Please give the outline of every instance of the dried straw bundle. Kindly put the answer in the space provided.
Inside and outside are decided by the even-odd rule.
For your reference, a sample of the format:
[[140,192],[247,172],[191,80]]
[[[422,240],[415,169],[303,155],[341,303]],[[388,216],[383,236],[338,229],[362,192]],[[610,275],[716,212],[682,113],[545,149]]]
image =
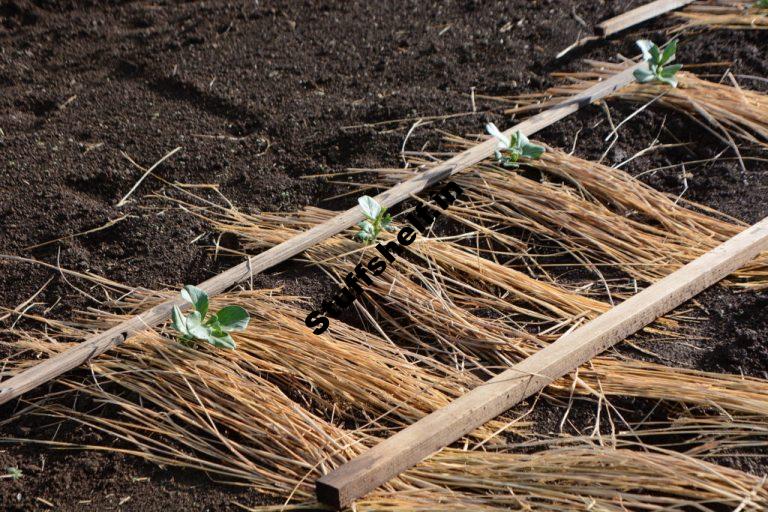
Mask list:
[[[131,448],[107,447],[88,447],[99,449],[111,449],[141,456],[153,462],[203,470],[218,479],[246,483],[267,494],[288,495],[306,475],[329,468],[361,451],[360,438],[348,438],[346,432],[304,409],[250,365],[247,356],[243,361],[219,351],[193,350],[149,330],[145,335],[135,337],[114,351],[91,362],[95,383],[83,384],[75,380],[66,379],[59,381],[73,390],[119,411],[118,419],[90,411],[86,414],[73,410],[56,400],[47,405],[44,401],[31,410],[60,419],[71,419],[107,432],[128,443]],[[30,336],[18,343],[20,347],[46,354],[58,353],[68,347],[69,343],[49,343]],[[296,491],[305,498],[311,494],[310,485],[304,485]]]
[[[322,473],[357,454],[379,434],[416,420],[481,382],[478,378],[402,349],[366,332],[339,323],[334,337],[316,337],[304,327],[302,310],[288,303],[295,299],[270,290],[237,292],[215,298],[211,307],[237,303],[252,312],[253,320],[246,331],[237,335],[238,351],[183,347],[175,338],[152,330],[135,337],[109,355],[92,361],[93,383],[67,379],[62,381],[68,388],[120,411],[120,419],[74,410],[60,402],[41,400],[32,411],[60,418],[70,418],[112,434],[136,448],[116,450],[139,455],[161,464],[171,464],[204,470],[223,479],[248,483],[260,491],[285,496],[293,492],[306,498],[312,492],[311,482]],[[44,337],[25,332],[15,347],[47,357],[71,347],[71,343],[47,341]],[[524,433],[527,422],[494,421],[472,435],[486,441],[500,428]],[[60,339],[83,337],[85,331],[47,320],[47,326],[61,332]],[[121,319],[117,315],[98,314],[93,325],[108,325]],[[5,375],[35,362],[16,359],[3,369]],[[347,431],[334,425],[341,421],[362,424],[360,429]],[[411,488],[397,481],[392,489]]]
[[530,510],[667,510],[688,508],[705,510],[726,504],[737,507],[744,503],[742,510],[759,509],[768,497],[765,480],[674,453],[651,449],[646,452],[628,449],[590,445],[560,447],[555,440],[547,449],[529,455],[498,453],[479,454],[444,451],[429,462],[429,472],[417,470],[413,472],[434,481],[441,465],[445,474],[444,485],[455,485],[456,475],[451,474],[454,468],[460,468],[464,481],[463,487],[479,493],[490,493],[495,504]]
[[756,7],[754,2],[746,2],[738,0],[706,0],[697,2],[680,11],[672,13],[673,17],[682,20],[682,24],[672,27],[668,32],[677,33],[693,29],[706,29],[715,30],[719,29],[740,30],[763,30],[768,29],[768,9]]
[[[686,115],[735,149],[734,137],[753,144],[768,148],[768,95],[738,86],[732,76],[733,84],[729,85],[704,80],[689,72],[679,72],[679,87],[672,88],[664,84],[652,83],[642,84],[635,82],[620,89],[606,98],[610,101],[615,100],[644,104],[653,102]],[[553,87],[544,92],[511,97],[483,97],[515,105],[505,111],[509,115],[539,110],[558,103],[564,99],[627,67],[629,64],[585,60],[591,69],[580,72],[553,73],[554,77],[564,78],[572,83]]]
[[[607,309],[609,305],[573,292],[556,284],[539,281],[515,269],[481,257],[461,246],[458,237],[450,240],[419,239],[410,247],[413,258],[398,260],[396,274],[386,273],[380,277],[370,276],[375,281],[371,291],[376,291],[383,313],[388,305],[403,304],[405,310],[425,305],[435,322],[456,329],[471,331],[476,322],[487,330],[482,336],[474,334],[459,343],[471,353],[475,348],[489,347],[502,352],[514,352],[523,357],[530,354],[530,349],[523,346],[524,341],[533,337],[521,327],[535,323],[544,325],[560,324],[561,331],[584,317],[593,317]],[[216,229],[237,234],[245,238],[245,250],[252,251],[273,245],[332,216],[333,212],[312,208],[293,214],[260,214],[258,220],[235,210],[201,211],[200,215],[212,222]],[[306,254],[309,260],[340,276],[344,274],[359,261],[365,260],[375,253],[374,247],[362,247],[355,241],[351,230],[308,250]],[[434,346],[419,341],[421,336],[414,334],[408,336],[420,350],[434,350]],[[422,323],[407,314],[408,324],[417,330]],[[507,322],[518,321],[519,327],[512,338]],[[473,311],[493,312],[497,315],[478,316]],[[441,346],[439,350],[454,351],[450,343]],[[393,331],[402,337],[411,327]],[[499,289],[505,291],[505,299],[499,299]]]
[[[191,350],[152,332],[127,344],[113,355],[95,360],[92,368],[100,382],[86,386],[69,380],[69,387],[119,409],[120,419],[77,413],[59,404],[41,406],[40,411],[56,418],[71,418],[113,434],[136,448],[88,447],[126,452],[158,463],[201,469],[223,480],[244,483],[262,491],[301,502],[295,509],[316,505],[311,498],[311,480],[375,440],[363,432],[338,428],[294,401],[250,366],[211,350]],[[540,441],[534,453],[445,449],[356,505],[357,510],[506,510],[510,507],[543,510],[583,510],[585,506],[601,510],[647,510],[692,507],[706,511],[724,505],[759,511],[768,499],[768,490],[759,478],[683,454],[608,438],[597,443],[587,438]],[[28,338],[23,345],[38,350],[62,350],[67,344],[38,343]],[[114,393],[108,383],[120,385]]]
[[[630,276],[643,282],[653,282],[717,246],[746,227],[744,223],[697,204],[676,199],[657,191],[623,171],[579,158],[551,148],[539,160],[529,161],[526,166],[542,172],[542,180],[529,179],[515,171],[500,168],[491,162],[487,162],[454,179],[467,193],[469,200],[467,207],[456,206],[450,213],[452,217],[505,247],[511,252],[530,251],[529,244],[522,244],[516,230],[510,236],[509,229],[523,230],[554,243],[575,257],[576,261],[595,269],[604,266],[616,266]],[[728,284],[744,288],[759,289],[768,286],[768,254],[737,272]],[[413,171],[401,169],[376,169],[382,187],[401,179]],[[450,141],[459,146],[470,144],[468,140],[452,137]],[[540,263],[540,274],[547,268],[547,263]]]
[[[231,363],[249,368],[283,389],[295,390],[315,409],[339,420],[350,421],[363,417],[382,418],[376,421],[391,426],[403,426],[411,423],[481,383],[478,377],[402,348],[382,338],[340,322],[335,327],[333,337],[315,336],[303,323],[309,306],[297,297],[283,295],[276,290],[251,290],[212,299],[213,308],[218,304],[240,305],[251,313],[252,320],[247,329],[238,335],[238,351],[219,351],[220,355]],[[122,320],[121,316],[98,312],[90,321],[82,320],[81,327],[105,329]],[[19,347],[45,353],[59,349],[33,341],[31,346],[19,343]],[[137,298],[144,308],[164,298],[158,295],[151,299]],[[170,330],[164,338],[157,334],[153,340],[162,345],[159,340],[174,339],[175,332]],[[498,428],[503,423],[495,422],[488,428]],[[61,324],[46,322],[64,331]],[[171,348],[185,352],[173,342]],[[124,303],[121,307],[129,307],[132,303]]]
[[[409,247],[412,258],[398,262],[398,274],[393,281],[387,274],[374,278],[368,303],[387,326],[383,330],[438,360],[465,368],[476,368],[490,374],[529,355],[567,330],[596,315],[609,306],[548,283],[535,280],[511,268],[485,258],[468,247],[459,245],[454,237],[449,241],[429,238],[421,239]],[[550,391],[566,396],[574,393],[601,396],[631,396],[665,400],[706,407],[714,406],[728,411],[768,416],[768,381],[667,367],[650,363],[600,356],[578,372],[578,382],[563,378],[552,385]],[[259,223],[251,223],[246,216],[232,209],[206,215],[218,229],[239,234],[246,239],[246,248],[273,244],[333,214],[315,208],[291,215],[261,215]],[[350,236],[340,235],[309,250],[308,257],[337,275],[346,273],[370,248],[361,248]],[[538,324],[539,334],[532,334],[529,328]],[[330,333],[336,335],[332,325]]]
[[[240,346],[238,353],[188,349],[158,332],[146,332],[111,355],[92,362],[97,384],[86,385],[70,380],[64,384],[120,411],[119,419],[75,412],[60,404],[42,406],[41,411],[59,418],[72,418],[108,432],[136,447],[122,450],[158,462],[202,469],[222,479],[244,482],[260,491],[297,499],[309,507],[312,479],[375,441],[371,435],[388,435],[398,423],[422,412],[411,404],[425,387],[436,386],[434,374],[443,379],[444,397],[456,391],[452,379],[473,384],[464,372],[455,373],[438,363],[336,322],[321,350],[317,349],[318,338],[300,325],[303,312],[286,304],[292,298],[264,291],[234,293],[219,299],[227,303],[240,303],[257,316],[247,332],[236,338]],[[544,510],[581,510],[588,505],[604,510],[646,509],[694,506],[706,511],[709,503],[742,506],[742,510],[760,510],[766,498],[762,483],[755,477],[679,454],[654,449],[642,454],[619,442],[615,446],[540,444],[535,454],[446,450],[391,483],[389,487],[358,504],[358,510],[497,510],[532,507]],[[661,366],[656,369],[663,379],[646,382],[643,363],[623,377],[624,367],[605,367],[602,375],[589,368],[579,373],[580,383],[600,395],[614,392],[616,385],[636,391],[647,387],[659,395],[670,389],[700,395],[699,404],[764,413],[763,383],[713,376],[710,383],[695,373],[681,379]],[[423,254],[441,273],[407,262],[420,272],[432,277],[434,289],[444,299],[458,298],[462,285],[446,291],[440,285],[452,280],[442,254],[469,250],[452,241],[426,240],[420,244],[450,247]],[[407,392],[391,389],[366,403],[366,394],[352,388],[370,386],[371,380],[335,380],[321,367],[341,359],[332,372],[349,372],[348,357],[385,382],[404,382]],[[369,422],[363,429],[349,430],[334,425],[334,418],[342,416],[313,386],[354,405]],[[395,315],[428,319],[442,301],[416,294],[399,311],[388,305]],[[349,239],[339,236],[328,243],[335,250],[317,255],[356,261],[360,251],[349,251]],[[26,338],[18,347],[51,354],[69,345]],[[500,337],[518,332],[521,351],[544,339],[521,335],[522,329],[502,329],[503,319],[494,319]],[[289,235],[292,218],[275,216],[276,224],[262,233],[277,239]],[[473,322],[480,318],[454,306],[445,309],[465,323],[464,331],[478,330]],[[404,409],[403,420],[381,421],[375,416],[388,405]],[[375,287],[382,297],[409,281],[405,272],[397,287],[386,281]],[[433,324],[426,327],[449,342],[453,333],[444,325]],[[543,298],[527,301],[537,311],[553,311]],[[731,388],[739,393],[740,409],[727,402]],[[483,357],[498,350],[483,346],[474,348]],[[318,221],[324,212],[314,209],[308,216]],[[108,324],[116,320],[102,314],[97,319]],[[558,308],[575,307],[561,298]],[[717,389],[727,400],[721,404],[721,396],[706,389]],[[457,252],[455,258],[466,259],[470,253]],[[538,315],[538,322],[558,317]],[[597,372],[605,362],[596,360]],[[485,279],[472,275],[479,284]],[[488,439],[478,432],[474,437]]]
[[765,457],[768,449],[768,426],[763,416],[728,415],[724,413],[704,414],[686,411],[671,421],[645,422],[640,427],[621,437],[627,440],[648,440],[655,446],[673,450],[697,457],[715,457],[728,458],[750,456]]

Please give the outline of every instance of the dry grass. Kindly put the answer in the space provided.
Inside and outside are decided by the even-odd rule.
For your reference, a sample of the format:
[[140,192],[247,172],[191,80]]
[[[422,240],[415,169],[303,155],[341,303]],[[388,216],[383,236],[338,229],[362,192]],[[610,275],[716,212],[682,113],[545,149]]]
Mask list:
[[[121,438],[129,448],[91,446],[86,448],[120,451],[160,463],[204,470],[218,480],[241,483],[267,493],[295,500],[299,508],[315,505],[311,497],[311,482],[319,475],[356,454],[376,440],[375,435],[388,435],[392,428],[371,433],[364,428],[349,430],[311,411],[309,406],[291,398],[253,365],[251,357],[205,349],[195,351],[157,333],[147,331],[110,355],[92,362],[95,381],[86,385],[70,379],[64,384],[117,410],[119,416],[74,412],[55,399],[34,409],[57,420],[73,419]],[[715,432],[721,439],[733,434],[724,421],[698,418],[667,428],[655,425],[607,437],[581,437],[535,441],[490,451],[445,449],[357,504],[356,510],[503,510],[507,509],[568,510],[669,510],[688,507],[710,511],[726,505],[744,510],[761,510],[768,501],[768,490],[760,478],[701,459],[719,447],[697,448],[696,454],[681,453],[628,440],[650,436]],[[41,343],[29,337],[19,345],[48,353],[65,349],[68,344]],[[251,306],[260,305],[259,292],[247,292]],[[249,336],[237,337],[242,349],[250,348]],[[742,422],[737,435],[742,439],[750,423]],[[241,293],[223,298],[242,300]],[[279,506],[261,510],[281,510]]]
[[[748,143],[768,148],[768,95],[746,89],[737,84],[732,75],[726,74],[727,83],[717,83],[702,79],[689,72],[683,71],[678,73],[679,85],[676,89],[657,83],[640,84],[635,82],[620,89],[607,97],[607,101],[625,101],[645,105],[651,102],[680,112],[699,124],[732,148],[736,149],[735,140],[739,139]],[[482,97],[512,104],[505,112],[510,115],[539,110],[555,104],[572,95],[577,93],[625,68],[628,64],[600,62],[586,60],[591,69],[580,72],[553,73],[553,76],[567,79],[570,83],[551,88],[544,93],[530,94],[514,97]]]
[[[454,208],[449,214],[471,229],[478,230],[507,249],[507,255],[530,255],[539,262],[538,274],[545,275],[548,265],[545,259],[533,257],[531,244],[520,241],[519,230],[534,234],[573,256],[575,260],[597,272],[606,266],[618,267],[629,276],[642,282],[653,282],[700,256],[744,229],[746,224],[699,205],[658,192],[621,170],[586,160],[550,148],[541,159],[526,165],[541,172],[541,179],[535,180],[487,162],[454,179],[469,195],[467,206]],[[768,256],[764,255],[739,271],[727,283],[741,288],[762,289],[768,282]],[[406,177],[411,171],[400,169],[376,169],[382,187]],[[459,147],[469,144],[468,140],[452,137],[451,141]]]
[[[512,268],[483,257],[453,237],[449,240],[422,238],[409,247],[411,258],[398,261],[397,272],[375,277],[366,302],[384,326],[381,330],[435,359],[462,368],[478,369],[489,375],[531,354],[566,331],[607,309],[609,305],[583,296],[554,284],[536,280]],[[600,356],[578,372],[578,385],[565,378],[548,388],[563,397],[573,393],[601,396],[631,396],[665,400],[750,414],[767,415],[768,383],[761,379],[717,375],[613,357]],[[331,212],[313,209],[294,215],[260,215],[258,222],[251,223],[248,216],[229,210],[218,213],[206,212],[218,229],[236,233],[245,238],[247,247],[261,248],[276,243],[331,216]],[[336,275],[342,274],[361,260],[366,261],[365,252],[372,248],[361,248],[347,232],[314,247],[308,253],[309,258]],[[654,331],[674,335],[661,324]],[[329,331],[332,335],[339,322],[335,322]],[[530,333],[534,325],[538,334]],[[668,321],[668,329],[675,324]]]
[[768,29],[768,9],[755,7],[752,1],[746,2],[738,0],[706,0],[697,2],[680,11],[672,13],[673,17],[679,19],[682,23],[670,29],[669,32],[674,33],[685,31],[701,29],[710,30],[724,29],[731,30],[763,30]]
[[[481,382],[478,378],[407,351],[369,333],[338,323],[333,337],[316,337],[303,324],[303,309],[289,304],[296,298],[282,295],[273,290],[241,291],[216,298],[212,304],[240,304],[251,312],[253,320],[246,331],[236,336],[238,351],[183,347],[170,333],[145,331],[108,355],[92,361],[93,382],[64,379],[64,385],[120,412],[119,416],[81,413],[63,406],[59,400],[41,401],[34,411],[60,418],[70,418],[111,433],[135,447],[126,450],[157,462],[201,469],[226,480],[246,482],[261,491],[286,496],[298,486],[299,495],[307,497],[314,478],[357,453],[381,434],[411,423]],[[49,357],[70,347],[63,338],[84,336],[86,332],[47,320],[47,326],[62,333],[57,344],[28,332],[15,344],[18,349]],[[473,434],[485,440],[502,427],[511,431],[526,432],[526,421],[510,423],[494,422]],[[119,321],[119,316],[98,314],[98,325]],[[4,373],[36,363],[28,359],[14,362]],[[352,422],[361,426],[348,432],[337,425]]]
[[649,444],[659,448],[673,450],[697,457],[742,458],[748,456],[764,457],[768,432],[768,426],[763,416],[744,415],[731,415],[723,413],[705,414],[689,411],[684,412],[670,421],[652,422],[645,422],[638,428],[631,432],[632,438],[624,436],[626,440],[649,440]]
[[[309,507],[314,479],[393,431],[438,406],[479,380],[462,369],[474,357],[477,369],[495,372],[490,360],[501,364],[519,359],[559,333],[607,307],[604,303],[526,276],[485,258],[452,240],[423,239],[400,265],[397,284],[378,278],[371,297],[393,341],[334,321],[331,332],[318,338],[302,325],[307,306],[274,290],[234,292],[215,299],[219,303],[240,303],[255,316],[247,331],[237,336],[238,352],[186,348],[160,330],[145,332],[110,354],[92,361],[93,381],[63,380],[64,385],[119,414],[74,411],[54,395],[31,410],[58,420],[74,419],[122,439],[121,447],[88,447],[121,451],[159,463],[205,470],[217,480],[240,483]],[[593,396],[606,419],[596,427],[594,438],[535,440],[505,447],[498,436],[487,442],[501,428],[527,434],[526,415],[479,430],[463,444],[471,451],[446,449],[356,505],[358,510],[501,510],[511,508],[551,510],[668,510],[673,507],[742,506],[742,510],[759,510],[767,501],[760,478],[701,459],[724,448],[765,447],[765,439],[756,435],[764,425],[768,388],[762,380],[666,368],[659,365],[600,357],[578,372],[578,380],[557,382],[549,391],[565,399],[573,394]],[[613,394],[655,398],[723,411],[723,415],[681,427],[680,423],[644,425],[628,425],[607,398]],[[218,223],[229,217],[255,246],[270,245],[331,214],[317,209],[293,216],[264,214],[256,225],[235,212],[219,212]],[[312,249],[309,254],[331,272],[340,272],[364,255],[358,245],[342,234]],[[45,356],[68,348],[65,337],[82,337],[84,326],[99,328],[119,319],[102,313],[75,329],[47,321],[48,328],[64,331],[57,344],[29,333],[17,346]],[[677,435],[715,435],[720,442],[687,454],[637,445],[636,438],[650,438],[668,430]],[[481,316],[464,308],[474,298],[506,314]],[[502,298],[491,291],[521,278],[512,295]],[[750,418],[733,431],[725,423],[739,412]],[[551,329],[534,336],[527,332],[525,320]],[[144,307],[158,297],[134,299]],[[455,264],[472,260],[478,265],[463,268]]]
[[[698,460],[672,453],[646,452],[612,447],[582,446],[557,446],[556,441],[552,447],[530,455],[508,454],[469,454],[445,452],[431,462],[435,470],[414,473],[435,478],[432,473],[436,470],[446,472],[442,485],[455,485],[456,478],[463,478],[467,489],[474,490],[477,494],[489,493],[495,504],[531,510],[671,510],[676,508],[704,506],[708,503],[729,504],[736,506],[754,491],[756,498],[747,506],[758,507],[757,500],[768,498],[768,493],[760,479],[753,477],[744,479],[743,473],[723,469]],[[731,481],[723,487],[723,476]],[[452,474],[456,469],[460,470],[461,477]]]
[[[482,380],[466,371],[461,371],[395,345],[391,341],[340,322],[335,323],[333,336],[316,336],[303,324],[309,305],[299,298],[285,295],[276,290],[254,290],[241,292],[214,299],[212,303],[240,305],[251,313],[252,320],[247,330],[238,335],[238,351],[219,351],[221,357],[267,379],[281,388],[297,391],[315,409],[341,421],[382,417],[385,424],[398,427],[410,424],[479,384]],[[125,318],[98,312],[91,321],[83,321],[82,327],[105,329]],[[60,351],[60,347],[34,341],[29,347],[19,342],[19,347],[42,353]],[[182,354],[195,352],[173,345],[169,348]],[[153,335],[153,340],[159,344],[164,330]],[[152,300],[141,298],[142,307],[152,306]],[[173,340],[173,330],[165,335]],[[488,428],[497,428],[502,424],[496,423]],[[61,329],[65,328],[60,324],[52,324]]]

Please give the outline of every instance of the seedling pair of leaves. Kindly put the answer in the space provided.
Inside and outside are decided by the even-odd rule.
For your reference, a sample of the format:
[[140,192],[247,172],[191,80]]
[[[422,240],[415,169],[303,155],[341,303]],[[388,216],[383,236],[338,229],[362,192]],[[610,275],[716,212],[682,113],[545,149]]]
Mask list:
[[519,167],[519,162],[521,158],[532,159],[539,159],[546,149],[542,146],[530,143],[529,139],[519,130],[509,137],[503,133],[496,127],[494,123],[489,123],[485,126],[488,133],[498,140],[498,145],[495,154],[498,162],[503,166],[509,168],[515,168]]
[[[538,159],[546,151],[544,147],[530,143],[528,139],[522,132],[518,131],[510,138],[499,131],[493,123],[489,123],[486,127],[489,133],[499,140],[496,156],[500,163],[506,167],[518,167],[518,162],[521,158]],[[376,240],[383,230],[393,231],[395,227],[391,226],[392,217],[376,200],[369,196],[363,196],[358,199],[359,206],[365,217],[357,226],[362,230],[355,235],[364,243],[369,244]]]
[[674,60],[677,48],[677,40],[671,41],[662,52],[658,46],[649,40],[640,40],[636,42],[642,52],[644,61],[649,65],[647,69],[640,68],[634,71],[634,77],[641,83],[645,83],[657,81],[669,84],[673,87],[677,87],[678,83],[676,76],[677,72],[682,68],[682,64],[676,64],[666,65]]
[[194,340],[205,341],[216,347],[234,349],[236,345],[229,332],[242,331],[248,326],[250,318],[246,310],[239,306],[225,306],[217,312],[208,316],[209,300],[207,293],[201,289],[191,285],[186,285],[181,291],[182,298],[194,306],[194,310],[185,317],[178,306],[173,306],[172,319],[172,327],[181,333],[181,341],[189,346]]
[[6,470],[6,474],[1,477],[0,478],[10,478],[14,480],[18,480],[22,478],[24,476],[22,471],[19,468],[15,467],[7,467]]
[[365,243],[369,244],[376,240],[382,230],[390,231],[394,231],[395,227],[391,226],[392,216],[386,212],[386,208],[383,208],[376,200],[369,196],[363,196],[358,199],[359,206],[366,218],[357,225],[362,229],[356,236]]

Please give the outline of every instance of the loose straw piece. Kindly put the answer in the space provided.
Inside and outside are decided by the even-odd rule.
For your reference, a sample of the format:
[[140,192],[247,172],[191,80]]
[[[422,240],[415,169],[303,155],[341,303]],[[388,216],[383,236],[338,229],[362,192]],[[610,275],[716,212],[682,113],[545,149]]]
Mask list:
[[54,243],[71,239],[78,237],[87,235],[110,228],[111,227],[131,216],[126,214],[110,220],[101,226],[77,233],[75,233],[37,244],[28,246],[24,248],[24,251],[28,251],[46,246]]
[[[0,384],[0,405],[72,369],[122,343],[133,334],[155,326],[168,319],[174,306],[189,307],[178,297],[162,303],[120,324],[93,336],[72,348],[16,375]],[[198,285],[202,289],[211,296],[217,295],[233,285],[249,278],[302,252],[308,248],[352,226],[364,218],[359,208],[353,207],[332,219],[304,232],[289,240],[247,260],[236,266]],[[482,161],[493,154],[497,144],[496,139],[489,139],[376,196],[376,200],[384,207],[390,207],[407,199],[448,177]],[[548,109],[506,130],[508,136],[518,131],[530,135],[550,125],[589,104],[605,97],[633,81],[633,71],[643,64],[639,63]]]
[[[177,147],[164,156],[148,169],[146,171],[140,178],[123,198],[115,206],[120,207],[126,204],[127,200],[130,196],[138,187],[149,174],[163,162],[177,152],[183,148]],[[128,159],[132,161],[129,157]]]

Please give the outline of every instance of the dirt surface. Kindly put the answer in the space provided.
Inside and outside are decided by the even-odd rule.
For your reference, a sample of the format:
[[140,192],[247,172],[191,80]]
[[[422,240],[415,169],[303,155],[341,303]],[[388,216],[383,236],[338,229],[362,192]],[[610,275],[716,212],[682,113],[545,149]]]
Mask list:
[[[457,113],[468,115],[418,128],[408,142],[409,148],[440,147],[435,127],[458,133],[477,133],[488,119],[507,125],[494,103],[478,103],[478,113],[471,114],[470,88],[486,94],[511,94],[538,91],[552,84],[548,72],[579,66],[575,60],[552,64],[553,56],[588,31],[585,27],[643,2],[635,1],[539,1],[375,2],[155,2],[15,0],[0,3],[0,252],[33,257],[80,271],[88,270],[133,286],[157,287],[202,281],[233,263],[214,259],[208,249],[216,238],[205,223],[179,211],[162,211],[148,194],[162,190],[165,185],[150,175],[122,207],[118,203],[144,173],[131,160],[146,169],[176,147],[182,147],[153,173],[168,181],[217,184],[221,192],[243,210],[292,210],[303,205],[346,207],[352,200],[322,201],[346,189],[305,176],[353,167],[399,165],[401,144],[413,121],[378,125],[387,120]],[[213,483],[203,474],[153,467],[133,457],[80,451],[59,451],[10,444],[0,452],[0,467],[17,466],[26,474],[20,481],[0,480],[0,503],[5,510],[88,510],[230,510],[233,501],[254,505],[264,498],[239,488]],[[669,354],[680,365],[763,376],[768,365],[766,295],[738,295],[716,288],[701,298],[712,314],[700,331],[712,340],[700,351]],[[751,223],[768,214],[764,193],[767,166],[749,163],[746,177],[732,161],[691,167],[686,196]],[[647,146],[665,122],[662,142],[695,141],[697,146],[650,154],[631,163],[630,172],[715,155],[722,144],[676,114],[646,111],[625,127],[607,160],[618,163]],[[4,261],[0,265],[0,306],[13,308],[37,292],[35,312],[66,319],[91,303],[52,270]],[[680,62],[731,61],[735,75],[767,76],[765,39],[756,30],[695,35],[683,41]],[[602,110],[590,107],[537,136],[551,145],[570,148],[578,131],[577,155],[597,160],[604,151],[607,128]],[[22,423],[3,427],[4,437],[46,437],[78,443],[97,442],[99,435],[82,427]],[[313,276],[285,265],[256,279],[259,286],[284,284],[289,292],[309,295],[324,291]],[[618,53],[633,55],[636,33],[588,48],[581,56],[610,59]],[[646,176],[656,188],[680,194],[684,184],[678,171]],[[117,220],[113,226],[35,249],[31,246],[91,230]],[[661,21],[642,32],[661,41]],[[623,107],[611,107],[617,120],[632,111]],[[766,89],[766,83],[745,79],[744,86]],[[2,419],[23,404],[0,407]]]

